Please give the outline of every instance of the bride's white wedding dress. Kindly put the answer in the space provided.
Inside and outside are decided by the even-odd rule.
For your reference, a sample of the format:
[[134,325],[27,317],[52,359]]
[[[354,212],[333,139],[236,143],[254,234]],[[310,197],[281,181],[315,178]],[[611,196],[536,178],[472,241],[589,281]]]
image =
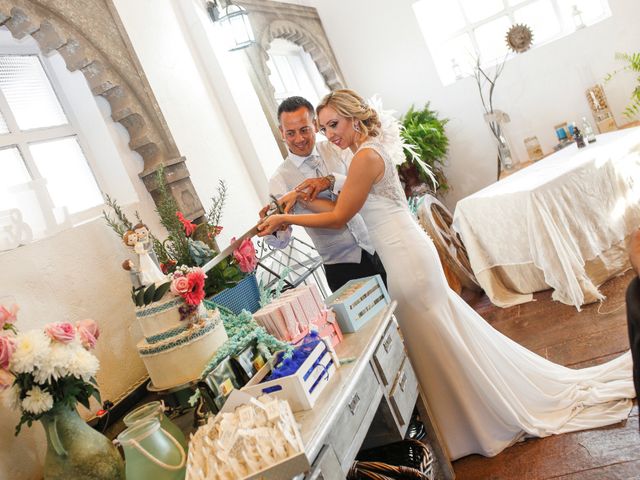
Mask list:
[[373,186],[361,211],[374,245],[386,269],[391,298],[398,301],[396,315],[421,386],[427,397],[452,459],[475,453],[492,456],[527,435],[542,437],[547,435],[592,428],[614,423],[627,418],[635,395],[632,377],[632,360],[629,352],[600,366],[576,370],[552,363],[511,340],[492,327],[448,287],[435,247],[410,214],[394,165],[381,144],[369,140],[359,148],[373,148],[385,161],[385,174],[381,181]]

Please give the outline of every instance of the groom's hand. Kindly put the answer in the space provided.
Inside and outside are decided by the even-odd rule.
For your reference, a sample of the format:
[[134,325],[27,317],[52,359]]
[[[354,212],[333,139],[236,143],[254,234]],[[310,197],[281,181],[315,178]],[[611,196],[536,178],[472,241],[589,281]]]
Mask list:
[[305,193],[305,201],[313,201],[317,196],[321,192],[330,188],[331,184],[329,178],[325,177],[321,177],[317,178],[313,178],[307,179],[298,185],[295,189],[296,191]]

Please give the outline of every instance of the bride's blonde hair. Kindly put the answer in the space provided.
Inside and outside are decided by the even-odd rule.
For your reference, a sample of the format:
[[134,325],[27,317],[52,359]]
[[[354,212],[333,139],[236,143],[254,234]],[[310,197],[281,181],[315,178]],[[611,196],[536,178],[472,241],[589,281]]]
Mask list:
[[335,110],[338,114],[344,117],[353,119],[354,123],[354,129],[362,133],[366,136],[375,137],[379,135],[381,124],[377,112],[367,104],[367,102],[354,91],[349,89],[341,89],[330,92],[322,99],[316,108],[316,115],[319,115],[320,111],[326,107],[330,107]]

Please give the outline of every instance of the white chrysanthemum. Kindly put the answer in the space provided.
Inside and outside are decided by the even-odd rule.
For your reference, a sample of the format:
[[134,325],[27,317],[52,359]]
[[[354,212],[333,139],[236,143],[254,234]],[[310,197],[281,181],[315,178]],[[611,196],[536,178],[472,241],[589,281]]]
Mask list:
[[93,377],[95,376],[99,368],[99,361],[96,356],[95,356],[81,346],[74,348],[67,366],[69,374],[82,379],[87,382]]
[[16,410],[20,407],[21,403],[20,396],[20,388],[16,385],[14,385],[0,393],[0,398],[4,407]]
[[43,359],[47,357],[51,342],[48,336],[41,330],[32,330],[18,334],[16,338],[16,348],[11,359],[11,370],[15,373],[28,373],[41,366]]
[[26,396],[22,401],[22,409],[36,415],[49,411],[53,406],[53,398],[51,394],[44,390],[38,387],[34,387],[27,392]]
[[68,367],[72,360],[78,348],[82,348],[80,342],[73,342],[66,344],[58,342],[52,342],[45,358],[42,359],[40,366],[34,373],[34,378],[36,382],[42,384],[48,381],[55,380],[66,376],[70,374]]

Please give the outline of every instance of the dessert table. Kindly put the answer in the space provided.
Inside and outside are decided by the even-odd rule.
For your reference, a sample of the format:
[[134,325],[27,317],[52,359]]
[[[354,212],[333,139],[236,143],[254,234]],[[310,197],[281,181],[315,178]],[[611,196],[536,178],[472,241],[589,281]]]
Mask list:
[[495,305],[505,307],[531,301],[533,292],[553,288],[553,299],[580,309],[581,305],[602,299],[598,286],[612,276],[628,268],[626,241],[635,228],[640,227],[640,127],[598,135],[597,141],[582,149],[571,145],[459,201],[455,209],[453,226],[460,234],[468,252],[470,263],[478,281]]

